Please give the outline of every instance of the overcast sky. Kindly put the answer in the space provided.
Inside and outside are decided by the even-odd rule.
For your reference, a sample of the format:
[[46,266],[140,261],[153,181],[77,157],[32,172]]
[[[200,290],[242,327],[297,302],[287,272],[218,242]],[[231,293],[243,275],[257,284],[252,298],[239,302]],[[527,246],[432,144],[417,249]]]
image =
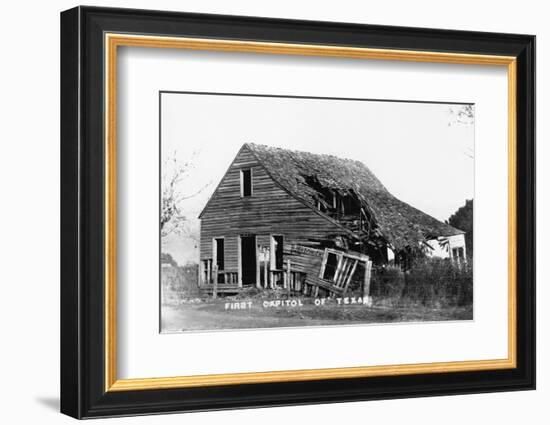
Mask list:
[[[398,198],[443,221],[474,195],[474,125],[456,122],[457,105],[424,103],[283,98],[264,97],[205,95],[174,93],[163,93],[161,100],[162,161],[175,156],[180,163],[192,161],[192,167],[179,186],[183,194],[192,194],[204,187],[204,191],[181,203],[182,210],[189,220],[186,233],[196,234],[199,222],[197,217],[243,143],[250,142],[291,149],[332,155],[361,161],[376,175],[390,192]],[[163,238],[163,251],[170,253],[180,265],[198,260],[197,242],[183,234]],[[170,173],[169,167],[164,165],[163,173]]]

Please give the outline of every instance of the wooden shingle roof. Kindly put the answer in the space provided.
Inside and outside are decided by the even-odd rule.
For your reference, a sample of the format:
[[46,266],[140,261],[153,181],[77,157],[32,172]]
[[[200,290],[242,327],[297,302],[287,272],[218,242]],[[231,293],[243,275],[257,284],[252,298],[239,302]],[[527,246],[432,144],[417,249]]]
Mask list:
[[393,196],[370,170],[361,162],[329,155],[316,154],[273,147],[251,143],[247,143],[244,147],[250,149],[274,180],[292,195],[317,211],[318,192],[308,183],[308,178],[314,177],[323,187],[342,192],[353,190],[374,219],[377,229],[383,237],[397,249],[413,246],[424,240],[465,233],[436,219]]

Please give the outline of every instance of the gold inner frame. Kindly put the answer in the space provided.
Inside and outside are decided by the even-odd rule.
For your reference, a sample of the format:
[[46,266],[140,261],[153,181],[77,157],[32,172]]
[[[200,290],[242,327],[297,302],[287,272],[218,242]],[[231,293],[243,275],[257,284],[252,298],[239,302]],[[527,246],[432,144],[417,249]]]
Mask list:
[[[244,384],[380,376],[491,370],[515,368],[517,364],[516,349],[516,277],[517,240],[516,227],[516,87],[517,83],[516,68],[516,58],[512,56],[503,56],[434,52],[295,44],[136,35],[105,33],[105,53],[105,236],[105,391],[120,391]],[[508,77],[508,357],[504,359],[371,366],[258,372],[127,379],[118,379],[116,371],[117,354],[116,293],[116,186],[117,60],[117,49],[121,46],[259,53],[266,54],[296,55],[421,62],[502,66],[507,67]]]

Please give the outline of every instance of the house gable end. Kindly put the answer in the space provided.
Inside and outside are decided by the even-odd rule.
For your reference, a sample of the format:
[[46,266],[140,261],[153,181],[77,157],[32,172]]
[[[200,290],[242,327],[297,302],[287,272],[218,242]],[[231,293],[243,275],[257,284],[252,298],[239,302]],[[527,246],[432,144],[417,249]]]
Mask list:
[[[213,205],[224,200],[235,197],[241,198],[240,189],[240,176],[237,174],[239,170],[249,168],[253,169],[253,181],[255,179],[256,191],[269,190],[273,190],[268,187],[271,183],[290,197],[306,207],[315,214],[321,217],[332,225],[337,227],[343,232],[353,237],[354,233],[327,215],[323,213],[294,193],[277,179],[269,170],[265,165],[262,160],[246,142],[240,149],[217,186],[212,195],[199,215],[200,220],[210,210],[214,209]],[[263,179],[258,187],[258,178]],[[269,177],[269,183],[265,180]]]
[[[251,168],[259,165],[257,159],[252,154],[252,153],[245,143],[240,149],[226,171],[200,213],[198,217],[200,220],[209,209],[209,208],[219,197],[221,192],[227,191],[232,189],[231,185],[226,185],[228,178],[231,178],[230,173],[245,168]],[[240,181],[239,183],[239,197],[240,195]]]

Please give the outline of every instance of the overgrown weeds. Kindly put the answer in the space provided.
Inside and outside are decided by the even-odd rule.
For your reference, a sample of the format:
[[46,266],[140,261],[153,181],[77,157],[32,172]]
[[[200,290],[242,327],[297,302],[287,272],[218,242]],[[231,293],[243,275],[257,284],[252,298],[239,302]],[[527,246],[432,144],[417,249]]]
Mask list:
[[412,305],[421,305],[435,308],[471,305],[473,300],[473,283],[472,268],[470,264],[465,262],[457,263],[447,259],[428,258],[421,260],[417,260],[408,272],[401,271],[399,267],[388,266],[374,270],[371,285],[371,294],[374,298],[376,304],[381,305],[403,306]]

